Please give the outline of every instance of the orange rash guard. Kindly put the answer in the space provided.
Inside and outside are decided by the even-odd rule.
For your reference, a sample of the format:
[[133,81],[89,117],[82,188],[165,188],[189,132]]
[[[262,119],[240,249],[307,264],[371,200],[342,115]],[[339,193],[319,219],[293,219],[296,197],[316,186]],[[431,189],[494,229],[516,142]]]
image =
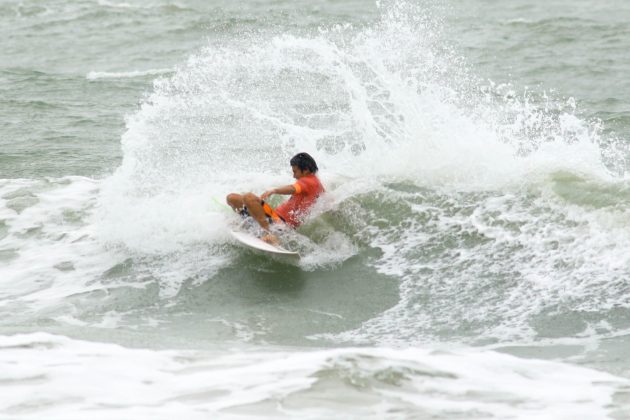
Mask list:
[[319,180],[314,174],[311,174],[300,178],[293,185],[296,191],[289,200],[275,208],[276,213],[284,219],[287,224],[293,227],[297,227],[301,224],[302,220],[308,213],[310,209],[315,203],[320,194],[324,192],[324,188]]

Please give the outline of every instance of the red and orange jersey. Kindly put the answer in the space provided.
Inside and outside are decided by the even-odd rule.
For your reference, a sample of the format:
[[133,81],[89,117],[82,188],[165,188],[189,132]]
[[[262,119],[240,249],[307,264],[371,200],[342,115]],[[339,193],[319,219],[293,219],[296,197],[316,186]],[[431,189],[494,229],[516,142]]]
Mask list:
[[298,226],[302,223],[303,219],[308,213],[310,209],[315,203],[320,194],[324,192],[324,188],[318,178],[313,174],[299,178],[293,185],[296,191],[290,198],[290,199],[276,208],[276,213],[282,217],[286,223],[294,227]]

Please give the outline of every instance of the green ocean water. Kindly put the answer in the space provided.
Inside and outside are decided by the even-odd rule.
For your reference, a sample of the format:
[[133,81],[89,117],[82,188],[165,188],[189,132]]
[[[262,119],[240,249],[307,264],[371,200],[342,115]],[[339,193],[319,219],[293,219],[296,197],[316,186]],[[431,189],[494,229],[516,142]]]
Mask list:
[[[145,93],[152,90],[153,74],[89,80],[89,72],[118,73],[142,72],[158,69],[173,70],[212,39],[235,37],[258,31],[303,33],[334,24],[367,24],[379,14],[373,2],[314,3],[310,2],[252,2],[241,8],[229,3],[183,2],[176,5],[166,2],[155,2],[146,4],[94,2],[7,2],[2,4],[2,64],[3,178],[73,175],[103,175],[111,172],[121,159],[119,140],[124,128],[124,116],[134,112]],[[628,107],[624,100],[629,91],[624,58],[628,40],[628,5],[622,1],[604,3],[587,1],[532,2],[504,5],[488,1],[465,4],[437,3],[438,12],[444,21],[444,42],[455,46],[479,76],[500,83],[513,83],[521,92],[524,86],[537,93],[554,91],[559,97],[575,97],[585,118],[603,120],[606,130],[626,138],[628,134]]]
[[[0,392],[7,396],[0,413],[7,418],[171,418],[174,414],[205,418],[620,418],[628,416],[630,320],[630,188],[628,184],[630,116],[627,49],[630,44],[630,4],[622,1],[367,1],[256,1],[239,3],[192,1],[10,1],[0,3],[0,373]],[[316,156],[327,192],[303,227],[282,239],[304,256],[298,265],[273,260],[234,246],[227,230],[239,220],[218,203],[229,191],[263,191],[292,181],[287,159],[303,149]],[[97,383],[106,391],[92,394]]]

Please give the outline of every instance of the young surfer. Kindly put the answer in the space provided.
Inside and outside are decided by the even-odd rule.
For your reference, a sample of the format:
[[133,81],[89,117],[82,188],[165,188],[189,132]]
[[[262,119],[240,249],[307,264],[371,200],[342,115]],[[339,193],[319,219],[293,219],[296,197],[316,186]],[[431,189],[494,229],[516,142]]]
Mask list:
[[[289,160],[296,183],[276,188],[266,191],[259,197],[252,193],[238,194],[234,193],[228,194],[226,198],[227,202],[235,211],[244,216],[251,216],[268,233],[270,223],[283,223],[293,228],[298,227],[313,206],[324,189],[316,174],[319,170],[315,161],[308,153],[299,153]],[[265,200],[273,194],[292,195],[288,200],[274,209]],[[278,240],[273,234],[267,234],[262,239],[269,243],[277,244]]]

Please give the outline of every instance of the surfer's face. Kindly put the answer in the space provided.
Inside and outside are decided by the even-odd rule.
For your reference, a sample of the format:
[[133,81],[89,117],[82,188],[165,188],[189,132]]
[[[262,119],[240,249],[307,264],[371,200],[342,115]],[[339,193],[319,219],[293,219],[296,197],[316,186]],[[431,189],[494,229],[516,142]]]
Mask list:
[[296,179],[298,179],[307,175],[310,174],[310,171],[306,170],[303,171],[296,166],[292,166],[293,176]]

